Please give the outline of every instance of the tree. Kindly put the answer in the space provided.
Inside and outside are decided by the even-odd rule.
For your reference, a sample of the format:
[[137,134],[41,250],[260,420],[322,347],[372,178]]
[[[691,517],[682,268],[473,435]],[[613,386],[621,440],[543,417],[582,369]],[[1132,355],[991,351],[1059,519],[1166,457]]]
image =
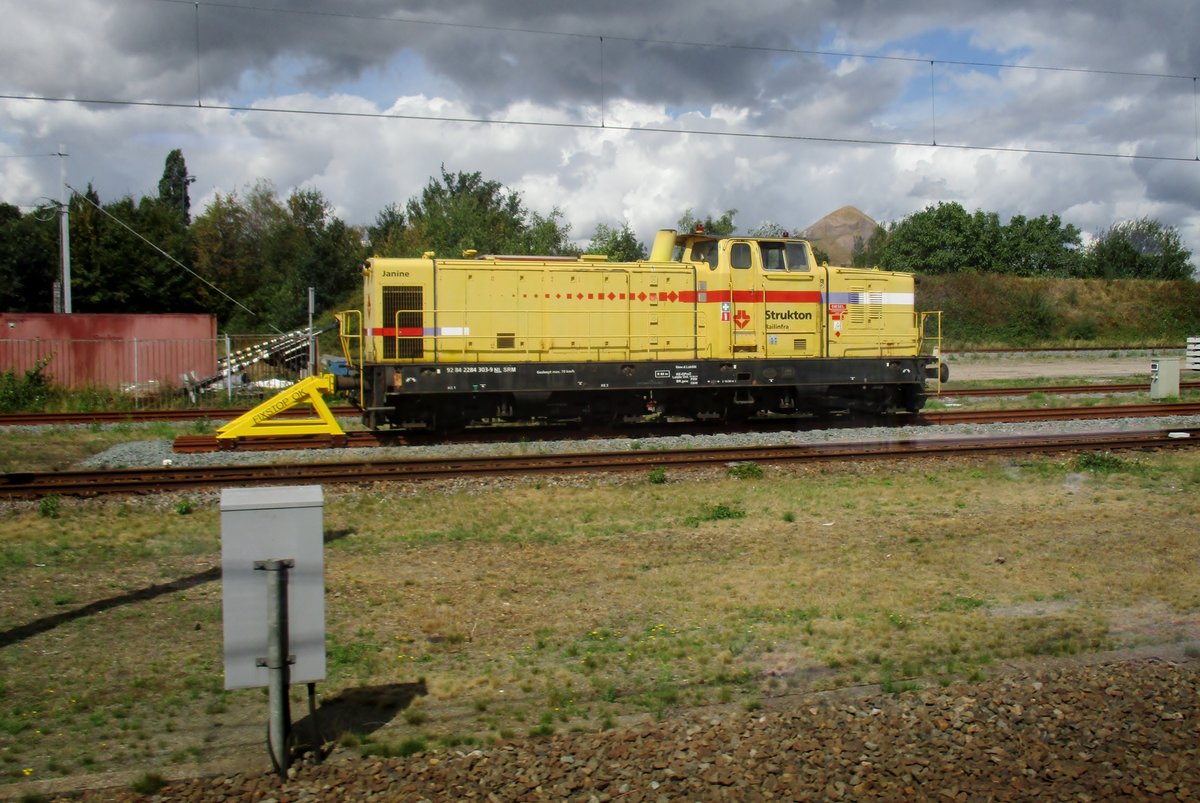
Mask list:
[[390,203],[377,214],[374,224],[367,227],[367,237],[369,244],[369,250],[372,255],[384,257],[402,256],[404,245],[404,235],[408,228],[403,208],[395,203]]
[[364,256],[360,232],[337,218],[323,195],[315,189],[297,189],[282,203],[270,182],[259,182],[247,190],[244,198],[218,194],[193,225],[197,246],[197,270],[218,289],[205,287],[200,294],[228,328],[259,332],[268,326],[283,330],[302,326],[307,317],[307,287],[314,287],[319,310],[331,307],[358,285],[359,275],[355,268]]
[[528,254],[577,256],[582,251],[569,240],[571,225],[565,222],[563,212],[555,206],[548,215],[544,216],[536,212],[528,212],[523,231],[516,248],[517,253]]
[[648,254],[645,245],[637,239],[627,221],[618,229],[602,223],[597,225],[591,240],[585,249],[585,253],[598,254],[606,254],[610,261],[623,262],[630,262],[646,259]]
[[700,222],[694,215],[692,209],[688,207],[677,223],[677,230],[684,232],[690,232],[695,231],[697,225],[702,225],[705,234],[717,236],[726,236],[731,234],[737,229],[733,219],[738,210],[734,209],[727,210],[715,221],[710,215]]
[[877,226],[865,243],[862,237],[856,237],[853,245],[851,259],[851,267],[867,268],[879,265],[883,261],[889,236],[888,230],[882,226]]
[[180,211],[182,221],[186,225],[191,223],[190,208],[188,185],[196,180],[188,174],[185,160],[180,149],[174,149],[167,155],[163,173],[158,185],[158,198],[166,207]]
[[261,181],[246,190],[244,200],[235,193],[217,194],[193,225],[197,250],[196,267],[208,283],[201,292],[204,301],[226,328],[238,331],[262,331],[272,326],[278,329],[286,328],[287,324],[275,321],[268,309],[280,296],[285,277],[280,263],[287,258],[278,242],[278,233],[285,228],[286,213],[270,183]]
[[1087,250],[1084,267],[1084,275],[1106,278],[1125,278],[1175,280],[1192,279],[1194,268],[1191,262],[1191,252],[1183,246],[1178,230],[1148,217],[1115,224],[1095,239]]
[[998,266],[1000,272],[1029,277],[1069,277],[1078,275],[1081,262],[1081,233],[1074,225],[1063,225],[1058,215],[1040,216],[1029,220],[1018,214],[1012,218],[1004,229],[1002,250]]
[[958,203],[940,203],[935,207],[929,207],[908,217],[890,229],[879,263],[891,270],[935,274],[946,274],[966,271],[983,272],[994,270],[1002,236],[1002,231],[997,214],[977,211],[972,216]]
[[57,208],[48,205],[23,216],[15,205],[0,202],[0,310],[12,312],[49,312],[52,308],[54,282],[60,277],[57,244]]
[[766,220],[762,222],[755,228],[749,232],[749,235],[754,237],[775,238],[781,238],[790,236],[792,230],[786,228],[780,224],[773,221]]
[[562,213],[555,208],[547,217],[527,211],[518,193],[506,190],[499,182],[484,180],[481,173],[449,173],[443,164],[440,178],[431,178],[419,197],[410,198],[406,206],[408,226],[402,238],[405,243],[404,254],[415,255],[431,250],[440,255],[456,257],[469,248],[481,253],[541,253],[550,255],[574,252],[567,238],[569,226],[562,223]]
[[[298,297],[305,300],[300,309],[300,314],[305,316],[307,308],[307,288],[312,287],[320,304],[325,307],[341,299],[358,285],[360,275],[357,267],[364,257],[360,231],[348,226],[334,214],[331,205],[317,189],[296,189],[286,202],[291,254],[290,287],[292,291],[284,301],[285,307]],[[282,319],[287,320],[286,313],[281,312]]]

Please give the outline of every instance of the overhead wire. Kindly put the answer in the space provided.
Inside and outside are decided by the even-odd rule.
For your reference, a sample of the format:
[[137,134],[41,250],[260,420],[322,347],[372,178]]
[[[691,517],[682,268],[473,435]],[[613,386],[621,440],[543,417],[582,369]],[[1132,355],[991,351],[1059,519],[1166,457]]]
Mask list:
[[[609,122],[602,124],[597,123],[500,119],[461,116],[404,114],[387,112],[352,112],[340,110],[301,109],[205,103],[202,110],[241,113],[261,113],[361,119],[398,120],[610,131],[624,131],[632,133],[654,133],[766,140],[814,142],[837,144],[899,146],[1025,154],[1098,157],[1148,161],[1189,162],[1198,161],[1192,157],[1025,147],[938,143],[891,139],[805,135],[762,132],[716,131],[695,128],[622,125]],[[93,105],[103,105],[197,110],[191,103],[155,101],[35,96],[0,93],[0,99]]]
[[[155,3],[193,6],[195,13],[195,34],[197,95],[195,103],[99,98],[62,97],[16,93],[0,94],[0,99],[153,108],[199,108],[236,113],[264,113],[369,119],[421,121],[452,123],[679,134],[699,136],[859,145],[947,148],[955,150],[1176,162],[1200,162],[1200,111],[1194,111],[1196,155],[1188,157],[1095,150],[937,143],[936,131],[936,99],[935,68],[938,64],[999,69],[1030,70],[1165,79],[1192,79],[1195,108],[1197,76],[1103,69],[941,59],[714,42],[702,42],[557,31],[552,30],[313,9],[296,9],[250,3],[246,4],[208,0],[146,0]],[[210,103],[202,101],[200,15],[201,7],[230,10],[395,23],[534,35],[595,39],[600,43],[601,116],[599,124],[584,122],[556,122],[447,115],[429,115],[286,108]],[[607,121],[603,47],[606,39],[640,44],[716,48],[799,55],[930,64],[930,141],[840,136],[820,136],[763,132],[721,131],[679,127],[619,125]]]

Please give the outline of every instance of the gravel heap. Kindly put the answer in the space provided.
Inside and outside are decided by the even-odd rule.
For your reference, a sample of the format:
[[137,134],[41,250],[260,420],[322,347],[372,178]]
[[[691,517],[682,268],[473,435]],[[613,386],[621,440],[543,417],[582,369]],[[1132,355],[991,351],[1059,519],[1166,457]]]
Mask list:
[[[897,695],[833,693],[775,700],[769,711],[707,710],[603,732],[523,739],[469,752],[424,753],[405,758],[358,758],[337,750],[325,763],[293,766],[286,781],[271,773],[198,779],[173,783],[151,799],[176,801],[485,800],[723,800],[878,799],[901,800],[1190,800],[1200,797],[1200,660],[1140,659],[1019,671],[995,679]],[[85,793],[83,800],[144,800],[148,798],[110,792]]]

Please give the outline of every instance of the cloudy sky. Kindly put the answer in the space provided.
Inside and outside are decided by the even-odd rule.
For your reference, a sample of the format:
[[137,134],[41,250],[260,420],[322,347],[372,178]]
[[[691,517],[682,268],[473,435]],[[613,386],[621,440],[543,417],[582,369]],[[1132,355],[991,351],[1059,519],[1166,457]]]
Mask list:
[[0,200],[28,207],[59,196],[59,144],[68,151],[68,182],[79,188],[91,181],[104,200],[155,193],[167,152],[181,147],[191,174],[194,213],[213,197],[267,179],[284,195],[297,186],[318,188],[350,224],[368,224],[386,203],[408,201],[438,170],[477,171],[520,192],[532,211],[562,210],[576,238],[586,242],[598,224],[629,224],[645,242],[691,207],[698,217],[736,207],[740,231],[769,220],[797,230],[846,204],[885,223],[944,200],[1010,217],[1057,213],[1090,235],[1120,220],[1149,216],[1178,227],[1200,265],[1200,19],[1193,0],[921,0],[750,0],[734,5],[701,0],[532,1],[528,0],[0,0]]

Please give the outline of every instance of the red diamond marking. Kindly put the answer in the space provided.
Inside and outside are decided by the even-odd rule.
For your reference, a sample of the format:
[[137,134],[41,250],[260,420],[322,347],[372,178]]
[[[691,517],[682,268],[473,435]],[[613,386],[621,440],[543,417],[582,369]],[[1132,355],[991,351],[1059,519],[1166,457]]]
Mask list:
[[675,291],[671,291],[667,297],[671,302],[675,302],[679,297]]
[[637,297],[639,301],[645,301],[647,297],[645,293],[641,292],[642,293],[639,293]]
[[614,293],[610,292],[607,297],[610,301],[614,299],[615,297]]

